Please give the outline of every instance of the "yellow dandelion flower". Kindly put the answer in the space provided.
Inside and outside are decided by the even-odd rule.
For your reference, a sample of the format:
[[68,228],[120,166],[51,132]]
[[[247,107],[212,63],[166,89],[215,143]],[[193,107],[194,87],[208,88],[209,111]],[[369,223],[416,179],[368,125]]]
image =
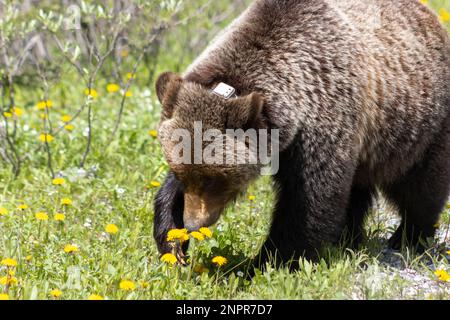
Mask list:
[[217,256],[212,259],[212,261],[213,263],[220,267],[221,266],[225,265],[227,263],[227,259],[225,257],[221,256]]
[[39,212],[35,214],[36,219],[40,221],[44,221],[48,220],[48,214],[44,212]]
[[0,277],[0,285],[5,286],[9,284],[8,276],[4,276]]
[[66,244],[64,248],[64,252],[69,253],[74,253],[79,251],[79,250],[78,246],[71,244]]
[[23,110],[21,108],[17,107],[13,107],[13,109],[12,109],[15,116],[17,117],[21,117],[23,113]]
[[48,119],[48,115],[45,113],[41,113],[40,116],[41,119]]
[[17,207],[18,210],[23,210],[21,211],[28,209],[28,205],[26,204],[19,204]]
[[444,270],[440,269],[435,271],[435,275],[437,276],[439,281],[448,282],[450,282],[450,275]]
[[199,232],[206,236],[206,237],[211,238],[212,236],[212,232],[209,228],[205,227],[203,227],[199,229]]
[[112,234],[116,234],[119,230],[120,229],[116,226],[118,225],[112,224],[108,224],[107,226],[106,224],[105,230],[107,233]]
[[142,288],[145,289],[149,287],[149,283],[145,281],[141,280],[139,283]]
[[256,196],[252,195],[249,195],[248,198],[249,201],[255,201],[256,200]]
[[88,96],[93,97],[91,98],[96,98],[98,97],[98,93],[95,89],[91,88],[86,88],[85,91],[85,95]]
[[26,261],[29,262],[32,260],[32,256],[31,255],[27,255],[25,258]]
[[442,275],[445,275],[446,273],[446,271],[441,269],[436,269],[438,270],[435,270],[434,274],[439,277]]
[[61,296],[62,295],[62,291],[58,289],[54,289],[50,291],[50,295],[55,298],[57,298]]
[[127,280],[122,280],[119,285],[119,288],[125,291],[132,291],[136,289],[136,287],[133,281]]
[[204,266],[200,264],[199,264],[195,266],[193,270],[195,270],[193,271],[200,274],[203,273],[208,273],[209,271],[209,269]]
[[156,130],[150,130],[148,133],[151,137],[156,138],[157,138],[158,134],[158,131]]
[[127,79],[129,80],[134,79],[136,75],[135,74],[135,73],[130,72],[126,74]]
[[53,185],[63,185],[65,183],[65,179],[60,177],[53,179],[52,182]]
[[103,300],[105,299],[101,296],[96,294],[91,294],[88,298],[88,300]]
[[65,214],[60,213],[56,213],[54,216],[54,220],[57,221],[64,221],[65,219]]
[[445,9],[446,8],[441,8],[439,12],[439,14],[440,18],[443,23],[447,23],[450,22],[450,12]]
[[69,198],[65,198],[61,199],[61,205],[65,205],[68,206],[72,205],[72,200]]
[[120,86],[114,83],[109,83],[111,84],[108,84],[106,88],[109,93],[114,93],[119,91],[120,90]]
[[0,216],[5,216],[7,215],[9,211],[5,208],[4,207],[0,207]]
[[161,186],[161,183],[157,181],[151,181],[150,183],[150,187],[157,188]]
[[187,233],[187,229],[173,229],[169,231],[167,235],[167,241],[172,241],[179,240],[180,242],[184,242],[188,240],[189,240],[189,236]]
[[67,131],[73,131],[75,129],[74,125],[70,124],[68,124],[64,126],[64,129]]
[[197,240],[202,241],[205,239],[205,235],[200,232],[196,231],[191,232],[190,234],[193,238]]
[[9,295],[7,294],[0,293],[0,300],[6,301],[4,300],[9,300]]
[[427,5],[428,4],[428,0],[420,0],[420,3],[424,4],[422,5]]
[[68,115],[63,115],[61,118],[62,121],[66,123],[71,121],[72,120],[72,116]]
[[0,284],[4,286],[13,286],[18,284],[18,279],[16,277],[8,275],[9,276],[4,276],[0,278]]
[[47,142],[49,143],[53,141],[54,139],[54,137],[52,135],[48,134],[42,134],[39,136],[39,140],[44,143]]
[[17,261],[15,259],[11,258],[6,258],[2,260],[1,260],[0,264],[7,267],[16,267],[17,265]]
[[124,93],[125,97],[127,97],[128,98],[133,96],[131,95],[133,95],[131,91],[127,91],[125,92]]
[[161,261],[162,261],[173,266],[174,265],[177,263],[177,259],[176,256],[170,253],[167,253],[161,256]]
[[48,101],[42,101],[38,102],[36,106],[38,110],[43,110],[47,108],[51,108],[53,105],[52,101],[50,100],[46,100]]
[[3,114],[6,118],[11,118],[13,114],[10,112],[5,111]]

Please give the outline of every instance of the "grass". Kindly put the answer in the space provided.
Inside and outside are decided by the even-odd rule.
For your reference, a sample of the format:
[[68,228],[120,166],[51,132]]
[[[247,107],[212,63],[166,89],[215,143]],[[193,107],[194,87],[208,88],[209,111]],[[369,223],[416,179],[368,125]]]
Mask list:
[[[433,291],[417,289],[411,296],[408,292],[415,284],[401,275],[401,270],[384,263],[380,259],[387,235],[394,228],[388,222],[390,215],[380,208],[375,211],[367,225],[371,239],[361,251],[350,252],[340,249],[330,250],[329,257],[314,265],[303,260],[301,270],[291,274],[285,269],[277,270],[269,269],[264,274],[258,273],[251,282],[246,280],[238,270],[250,258],[257,253],[268,231],[273,198],[270,179],[262,179],[250,187],[247,194],[231,207],[213,230],[213,238],[201,242],[193,241],[190,251],[192,263],[186,267],[171,267],[160,261],[152,236],[153,198],[159,187],[151,186],[151,181],[162,182],[168,169],[157,140],[148,133],[157,127],[160,107],[150,89],[135,88],[126,109],[121,127],[116,137],[111,140],[112,118],[120,101],[119,95],[105,93],[106,80],[95,85],[100,95],[93,103],[94,117],[93,145],[85,171],[77,169],[86,139],[83,133],[87,124],[85,119],[77,119],[74,132],[64,131],[51,143],[54,169],[66,179],[64,185],[53,185],[47,169],[45,152],[29,152],[29,160],[18,179],[14,178],[8,167],[0,167],[0,205],[9,211],[0,217],[0,259],[13,258],[19,263],[16,267],[0,267],[0,277],[6,276],[8,270],[14,270],[17,283],[9,286],[0,284],[0,291],[6,293],[10,299],[86,299],[93,293],[108,299],[366,299],[448,299],[449,283],[439,282],[434,272],[435,267],[450,271],[448,255],[441,251],[419,256],[406,252],[398,253],[403,266],[420,274],[438,289]],[[39,99],[39,91],[24,87],[16,93],[17,104],[24,107],[25,113],[19,120],[20,138],[17,145],[21,148],[34,151],[39,142],[41,120],[33,107]],[[61,124],[61,116],[74,110],[82,103],[84,89],[76,84],[70,74],[49,93],[55,103],[49,115],[54,124]],[[228,265],[218,268],[211,263],[211,258],[217,255],[225,256],[229,261]],[[137,288],[128,291],[119,288],[122,280],[131,280]],[[441,228],[448,231],[450,216],[448,210],[442,216]],[[109,224],[116,224],[119,230],[116,234],[108,234],[104,228]],[[436,8],[449,7],[448,1],[428,1]],[[69,244],[77,245],[79,251],[67,254],[63,248]],[[47,212],[48,220],[43,221],[36,218],[36,212]],[[199,273],[194,271],[196,265],[202,265],[210,271]],[[55,213],[63,213],[66,219],[62,222],[54,220]],[[62,198],[71,198],[72,205],[61,205]],[[53,297],[50,292],[56,288],[63,293],[58,297]],[[29,207],[23,210],[16,208],[22,203]],[[255,200],[248,199],[248,195],[255,195]]]

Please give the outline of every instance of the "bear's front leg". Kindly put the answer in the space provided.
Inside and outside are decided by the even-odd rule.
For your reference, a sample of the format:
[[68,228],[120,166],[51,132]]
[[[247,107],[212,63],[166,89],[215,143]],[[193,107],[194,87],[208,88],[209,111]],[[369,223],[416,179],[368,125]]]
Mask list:
[[350,195],[355,166],[351,158],[345,155],[345,151],[337,148],[332,152],[322,149],[325,146],[332,146],[330,142],[323,141],[323,137],[314,137],[309,144],[299,139],[280,155],[280,169],[275,178],[278,195],[269,236],[254,262],[254,267],[263,268],[266,262],[270,262],[277,267],[282,266],[288,266],[293,270],[298,269],[298,259],[302,257],[312,260],[317,260],[322,249],[328,245],[335,245],[339,243],[344,232],[347,220],[346,211]]
[[174,253],[181,261],[184,256],[184,253],[187,251],[188,243],[184,243],[183,248],[174,248],[172,244],[167,242],[167,234],[169,230],[177,228],[183,228],[184,195],[183,184],[175,177],[174,173],[170,171],[163,185],[158,192],[155,198],[154,207],[154,236],[158,249],[161,254],[170,253]]

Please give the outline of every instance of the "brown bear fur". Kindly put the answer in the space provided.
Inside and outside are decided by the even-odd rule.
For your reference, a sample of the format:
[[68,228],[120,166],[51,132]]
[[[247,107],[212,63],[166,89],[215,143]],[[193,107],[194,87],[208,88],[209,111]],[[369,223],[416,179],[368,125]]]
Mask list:
[[[329,0],[257,0],[219,36],[181,77],[167,72],[158,80],[157,89],[163,108],[160,131],[163,136],[175,128],[191,128],[194,121],[202,120],[205,126],[221,130],[234,125],[228,123],[228,118],[242,119],[239,127],[280,129],[280,170],[274,178],[278,194],[270,234],[257,260],[263,264],[270,254],[282,262],[302,256],[314,259],[323,245],[339,243],[347,229],[356,245],[363,239],[363,220],[372,203],[376,187],[397,206],[402,219],[401,225],[389,242],[392,247],[399,248],[403,235],[409,244],[417,245],[419,239],[434,236],[434,227],[449,195],[450,181],[450,39],[435,15],[418,1],[400,0],[333,1]],[[155,238],[162,253],[170,251],[164,237],[170,228],[183,227],[184,193],[193,185],[202,184],[205,171],[215,170],[206,166],[171,167],[172,171],[157,196],[155,203]],[[228,201],[258,175],[240,170],[224,170],[220,180],[213,181],[206,193],[230,193],[219,201]],[[211,89],[221,81],[236,88],[239,99],[238,108],[231,107],[232,100],[226,101],[212,94]],[[171,148],[162,141],[164,151]],[[254,113],[251,108],[260,105]],[[195,174],[182,175],[195,170]]]

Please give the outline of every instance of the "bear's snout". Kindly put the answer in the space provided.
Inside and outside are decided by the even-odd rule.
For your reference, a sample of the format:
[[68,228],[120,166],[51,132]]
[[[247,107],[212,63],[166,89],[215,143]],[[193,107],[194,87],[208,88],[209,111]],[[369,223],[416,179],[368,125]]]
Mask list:
[[201,196],[194,193],[185,193],[185,204],[183,217],[184,227],[189,231],[195,231],[203,227],[208,227],[217,222],[224,207],[224,203],[215,199],[210,199]]

